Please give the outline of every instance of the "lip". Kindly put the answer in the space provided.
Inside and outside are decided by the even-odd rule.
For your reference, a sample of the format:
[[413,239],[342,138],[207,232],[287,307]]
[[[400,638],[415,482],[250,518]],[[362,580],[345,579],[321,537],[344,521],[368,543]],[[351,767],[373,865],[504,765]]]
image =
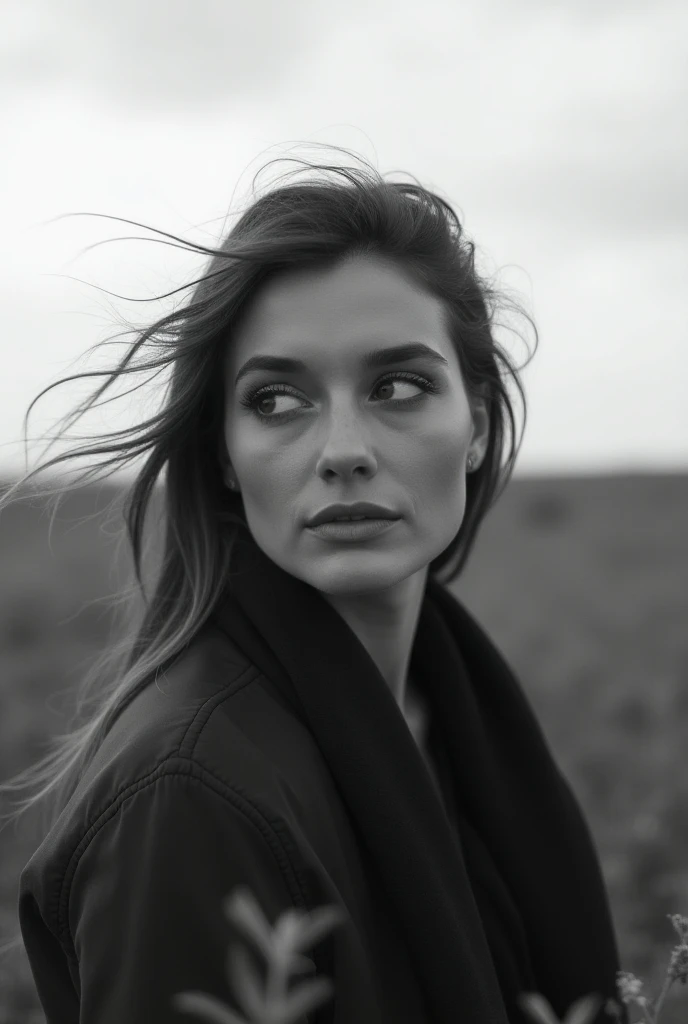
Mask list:
[[364,544],[391,530],[400,519],[386,519],[378,518],[350,522],[332,521],[308,528],[310,532],[322,541],[339,544],[344,543]]
[[339,503],[330,505],[322,509],[306,522],[306,526],[311,527],[330,522],[340,516],[364,516],[369,519],[381,520],[379,519],[394,520],[402,518],[393,511],[383,506],[367,502],[358,502],[348,505]]

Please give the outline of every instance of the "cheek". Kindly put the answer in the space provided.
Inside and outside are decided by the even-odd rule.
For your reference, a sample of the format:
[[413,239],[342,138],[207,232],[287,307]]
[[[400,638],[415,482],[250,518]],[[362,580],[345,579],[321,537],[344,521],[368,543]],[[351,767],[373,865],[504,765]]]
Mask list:
[[284,511],[295,505],[299,474],[298,468],[286,452],[276,452],[273,444],[268,451],[264,446],[248,446],[239,454],[235,463],[241,483],[244,500],[253,510],[268,516],[279,514],[280,519],[284,518]]
[[461,471],[463,448],[454,440],[453,444],[438,448],[433,452],[432,473],[437,485],[449,491],[454,490],[461,479]]
[[462,470],[462,461],[465,457],[465,446],[455,434],[452,438],[438,441],[426,458],[421,476],[416,486],[418,522],[422,528],[421,533],[434,553],[433,557],[448,546],[453,540],[460,528],[465,515],[466,503],[465,475]]
[[239,479],[244,500],[251,505],[268,505],[271,498],[275,500],[289,474],[286,470],[286,461],[281,452],[275,450],[275,441],[271,443],[269,437],[264,437],[245,422],[243,415],[238,413],[229,417],[225,425],[225,440],[230,459]]
[[423,443],[417,454],[420,483],[436,500],[439,493],[448,497],[462,492],[462,467],[465,462],[469,433],[463,416],[457,415],[451,424],[444,424],[423,439]]

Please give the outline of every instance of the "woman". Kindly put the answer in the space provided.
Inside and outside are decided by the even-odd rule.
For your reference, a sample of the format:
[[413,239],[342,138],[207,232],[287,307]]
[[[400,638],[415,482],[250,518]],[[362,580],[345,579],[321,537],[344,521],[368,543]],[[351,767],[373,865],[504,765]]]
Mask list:
[[[603,879],[588,827],[514,675],[480,626],[445,585],[461,572],[486,513],[511,476],[517,452],[505,377],[520,378],[493,336],[499,297],[474,269],[474,251],[449,204],[420,186],[387,182],[373,171],[324,167],[320,180],[287,184],[256,199],[215,252],[189,303],[147,329],[107,382],[114,381],[140,346],[154,349],[143,369],[171,365],[171,385],[161,411],[110,448],[120,465],[147,450],[149,457],[132,488],[128,523],[139,581],[143,521],[156,480],[165,468],[163,559],[157,584],[123,666],[104,661],[115,681],[91,716],[35,774],[55,794],[50,829],[20,876],[20,927],[48,1023],[69,1020],[114,1024],[173,1020],[172,999],[180,991],[203,991],[237,1010],[224,967],[233,934],[221,903],[238,885],[248,886],[271,924],[289,908],[340,907],[346,919],[310,951],[317,975],[333,980],[334,997],[309,1019],[334,1022],[511,1024],[526,1021],[518,995],[539,991],[560,1015],[583,994],[614,998],[618,955]],[[504,465],[507,419],[513,436]]]

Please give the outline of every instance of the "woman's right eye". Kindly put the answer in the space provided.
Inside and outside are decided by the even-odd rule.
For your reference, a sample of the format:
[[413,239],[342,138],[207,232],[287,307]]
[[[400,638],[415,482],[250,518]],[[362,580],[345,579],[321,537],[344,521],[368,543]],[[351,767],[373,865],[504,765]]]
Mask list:
[[284,417],[290,415],[296,409],[287,409],[286,411],[275,413],[273,412],[267,413],[259,408],[263,402],[276,401],[278,397],[288,397],[298,400],[298,396],[284,385],[276,385],[274,386],[262,388],[255,392],[250,393],[242,399],[242,404],[252,410],[258,418],[271,421],[280,420]]

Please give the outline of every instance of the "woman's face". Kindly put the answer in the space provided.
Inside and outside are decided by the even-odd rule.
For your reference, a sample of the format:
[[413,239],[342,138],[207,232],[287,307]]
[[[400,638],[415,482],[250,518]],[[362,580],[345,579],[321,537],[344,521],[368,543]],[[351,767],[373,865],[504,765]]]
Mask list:
[[[370,593],[395,586],[426,567],[453,540],[464,518],[466,460],[470,449],[478,466],[487,446],[489,421],[483,400],[469,403],[455,352],[442,324],[440,300],[422,291],[398,269],[371,258],[358,258],[331,270],[290,271],[262,286],[243,316],[226,351],[224,439],[241,495],[248,525],[257,545],[280,567],[326,594]],[[328,504],[372,501],[394,511],[401,519],[376,536],[352,543],[323,539],[306,527],[306,521]],[[365,357],[371,352],[411,343],[424,344],[442,359],[419,355],[408,361],[396,357],[384,366],[366,367]],[[260,355],[302,361],[303,368],[284,370],[251,369],[235,381],[248,360]],[[245,404],[258,389],[253,409]]]

